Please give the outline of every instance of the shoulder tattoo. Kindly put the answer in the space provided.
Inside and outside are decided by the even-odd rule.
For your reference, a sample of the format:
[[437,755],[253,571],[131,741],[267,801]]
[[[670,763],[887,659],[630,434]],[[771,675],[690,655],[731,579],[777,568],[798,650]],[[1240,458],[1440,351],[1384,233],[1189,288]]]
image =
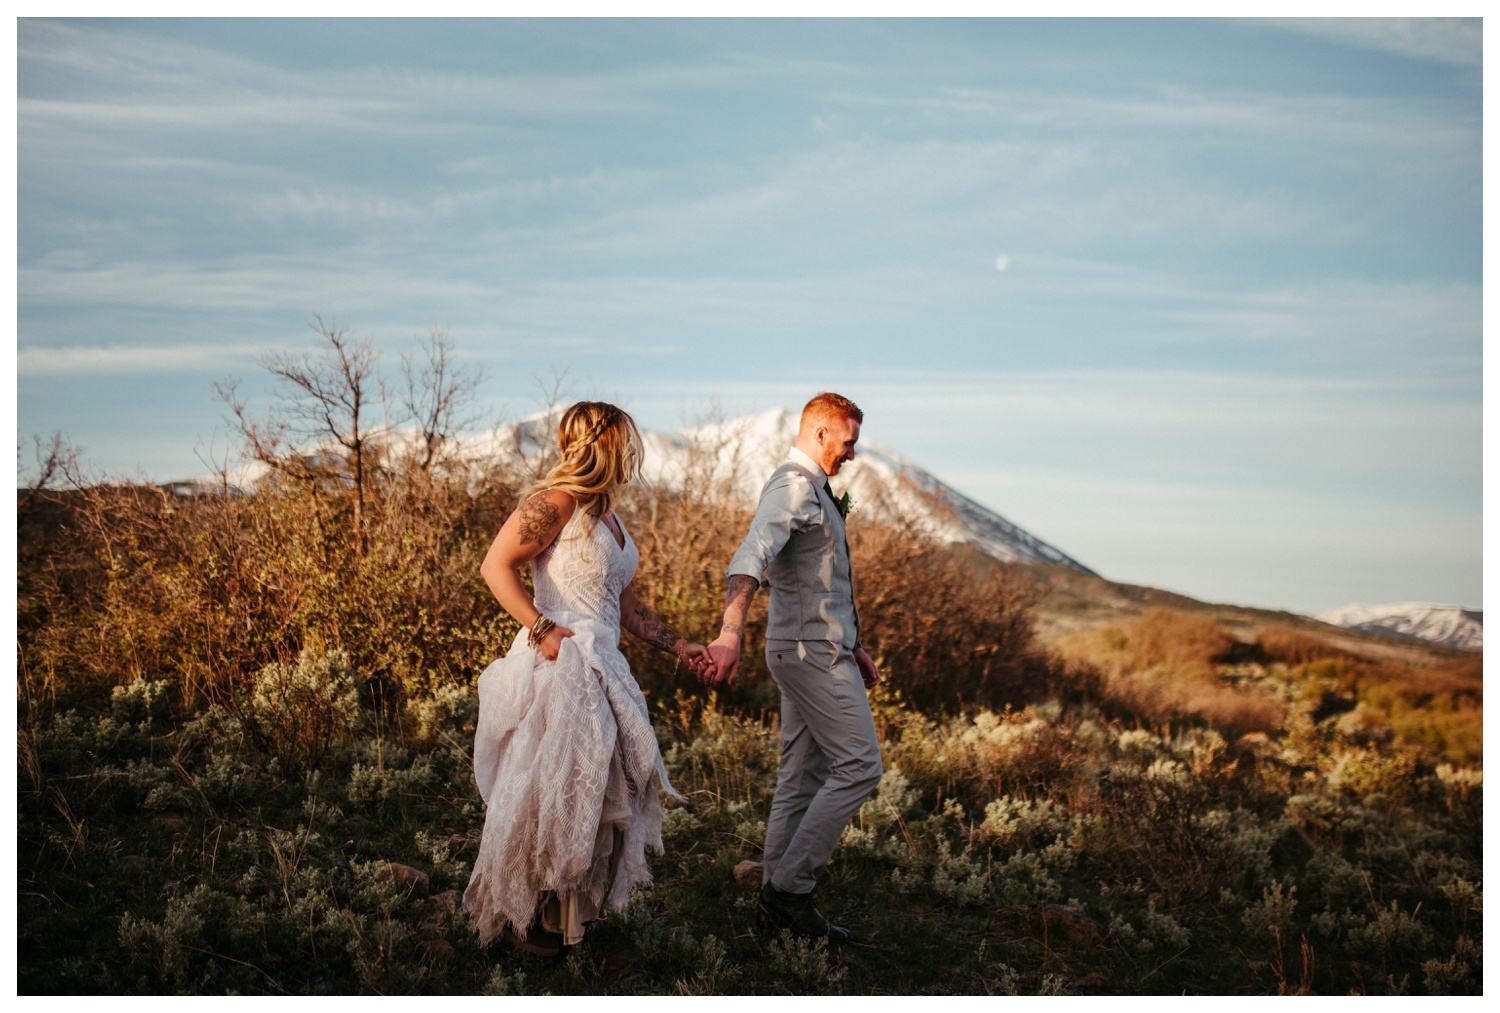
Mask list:
[[538,493],[523,503],[519,510],[520,544],[545,544],[560,525],[561,515],[559,509],[547,499],[545,493]]

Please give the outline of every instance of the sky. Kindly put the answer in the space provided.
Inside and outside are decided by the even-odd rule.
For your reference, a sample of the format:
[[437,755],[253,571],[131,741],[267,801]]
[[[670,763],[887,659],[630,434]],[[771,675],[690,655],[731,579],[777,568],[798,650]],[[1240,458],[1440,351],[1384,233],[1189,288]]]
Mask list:
[[862,439],[893,449],[1106,577],[1212,600],[1308,613],[1352,603],[1426,601],[1482,607],[1482,36],[1478,20],[1083,20],[19,20],[17,39],[17,419],[20,479],[34,472],[29,440],[63,431],[98,475],[162,481],[192,477],[233,449],[213,382],[238,377],[257,405],[272,397],[263,355],[311,350],[316,315],[375,343],[388,365],[435,325],[485,377],[478,394],[485,418],[510,421],[537,410],[550,376],[566,371],[565,393],[617,400],[649,429],[800,404],[823,388],[849,395],[866,411]]

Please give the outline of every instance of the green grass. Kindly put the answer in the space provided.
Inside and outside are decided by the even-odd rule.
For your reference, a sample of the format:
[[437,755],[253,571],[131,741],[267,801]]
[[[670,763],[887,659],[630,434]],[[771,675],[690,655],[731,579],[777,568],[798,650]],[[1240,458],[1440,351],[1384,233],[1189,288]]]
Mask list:
[[[1205,725],[1146,728],[1109,720],[1086,704],[937,720],[880,695],[876,698],[888,774],[824,872],[820,906],[859,938],[840,950],[755,932],[756,876],[737,884],[735,865],[758,857],[776,764],[776,733],[766,723],[693,700],[657,701],[655,719],[672,778],[692,804],[670,812],[652,890],[635,895],[628,917],[611,916],[564,960],[539,959],[498,943],[482,951],[457,901],[476,851],[483,814],[470,771],[473,696],[460,689],[413,701],[397,726],[334,691],[300,699],[317,740],[263,724],[315,670],[336,689],[349,674],[334,657],[261,676],[262,705],[179,713],[160,684],[137,682],[104,699],[22,710],[19,726],[18,989],[23,993],[619,993],[1196,994],[1472,992],[1481,991],[1481,776],[1476,768],[1438,764],[1410,748],[1351,740],[1333,717],[1318,723],[1296,705],[1282,732],[1230,743]],[[390,875],[392,861],[428,875],[427,893]]]

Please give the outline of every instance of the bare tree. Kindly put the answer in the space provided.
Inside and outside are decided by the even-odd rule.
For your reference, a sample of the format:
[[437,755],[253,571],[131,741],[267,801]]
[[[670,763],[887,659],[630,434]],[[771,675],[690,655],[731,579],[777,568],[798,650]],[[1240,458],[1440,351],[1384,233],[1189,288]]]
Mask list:
[[543,410],[536,417],[519,421],[512,429],[513,456],[525,484],[540,480],[556,462],[558,447],[557,425],[566,402],[574,400],[575,389],[567,368],[552,369],[547,375],[533,374],[533,382],[536,389],[536,400]]
[[462,365],[455,362],[452,344],[441,329],[434,326],[420,342],[419,351],[402,353],[403,408],[417,426],[420,442],[415,463],[421,472],[428,473],[444,448],[459,432],[478,421],[480,415],[473,405],[474,395],[483,377],[482,369],[473,365]]
[[231,424],[244,437],[250,455],[285,475],[311,481],[326,473],[315,449],[310,456],[289,453],[285,443],[290,436],[311,442],[330,441],[340,448],[354,492],[354,525],[361,552],[364,548],[367,492],[380,449],[374,438],[382,425],[389,391],[379,371],[378,353],[368,340],[356,341],[346,328],[316,316],[312,325],[320,347],[317,351],[298,355],[282,353],[263,357],[262,366],[280,382],[282,406],[261,418],[253,417],[237,394],[237,383],[216,384],[214,388],[235,415]]
[[18,517],[24,520],[29,515],[36,497],[50,487],[54,480],[60,477],[70,478],[76,474],[78,469],[76,450],[69,443],[61,431],[53,433],[48,443],[44,445],[40,437],[34,435],[35,455],[38,467],[38,477],[29,485],[26,496],[18,503]]

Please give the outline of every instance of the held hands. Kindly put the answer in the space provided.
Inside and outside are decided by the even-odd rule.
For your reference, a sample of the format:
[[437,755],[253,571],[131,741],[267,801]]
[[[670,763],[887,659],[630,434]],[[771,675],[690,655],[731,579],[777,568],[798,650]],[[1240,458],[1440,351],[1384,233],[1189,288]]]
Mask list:
[[[694,671],[705,685],[731,684],[737,672],[741,648],[739,636],[727,631],[705,648],[692,647],[706,651],[707,660],[689,662]],[[882,676],[875,662],[862,647],[853,652],[865,689],[872,689],[880,683]]]
[[677,652],[680,659],[694,674],[701,681],[705,681],[705,673],[712,671],[713,663],[709,655],[708,648],[701,644],[684,641],[681,649]]
[[737,673],[741,647],[739,635],[725,631],[706,648],[711,662],[705,672],[699,672],[699,679],[706,685],[730,684]]

